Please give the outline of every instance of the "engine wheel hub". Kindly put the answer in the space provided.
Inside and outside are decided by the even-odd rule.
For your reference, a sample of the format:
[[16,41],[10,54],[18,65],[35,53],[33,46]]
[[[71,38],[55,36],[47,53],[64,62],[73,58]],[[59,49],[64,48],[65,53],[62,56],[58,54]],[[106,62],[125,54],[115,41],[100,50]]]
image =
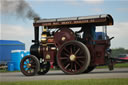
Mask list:
[[27,68],[30,68],[31,66],[31,64],[27,64]]
[[73,61],[75,61],[76,57],[74,54],[71,54],[70,56],[70,60]]

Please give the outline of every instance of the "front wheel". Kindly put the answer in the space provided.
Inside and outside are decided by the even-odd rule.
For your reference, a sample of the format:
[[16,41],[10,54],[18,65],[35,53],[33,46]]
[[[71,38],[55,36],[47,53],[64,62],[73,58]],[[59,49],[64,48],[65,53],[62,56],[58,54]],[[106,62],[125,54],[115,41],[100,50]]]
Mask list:
[[20,65],[21,71],[24,75],[28,76],[32,76],[36,74],[37,74],[38,70],[39,72],[40,67],[39,60],[37,59],[38,58],[33,55],[27,55],[29,56],[25,56],[21,61]]

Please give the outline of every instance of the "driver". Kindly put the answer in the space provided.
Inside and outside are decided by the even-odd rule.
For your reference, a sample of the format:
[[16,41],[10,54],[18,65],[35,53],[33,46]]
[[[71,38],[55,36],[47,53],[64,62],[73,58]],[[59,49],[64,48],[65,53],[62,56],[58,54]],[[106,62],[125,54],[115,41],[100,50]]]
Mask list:
[[75,33],[79,33],[83,32],[83,36],[82,34],[83,39],[89,42],[92,42],[90,41],[95,40],[95,26],[90,24],[88,25],[84,25],[80,28],[82,29],[78,31]]

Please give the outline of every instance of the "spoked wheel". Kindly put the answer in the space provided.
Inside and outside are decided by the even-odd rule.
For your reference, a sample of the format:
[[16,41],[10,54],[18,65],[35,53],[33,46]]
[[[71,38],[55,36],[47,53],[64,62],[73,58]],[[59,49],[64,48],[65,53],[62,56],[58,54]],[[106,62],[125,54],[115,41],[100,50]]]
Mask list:
[[70,41],[62,45],[59,50],[57,56],[57,60],[58,64],[62,71],[63,71],[68,74],[78,74],[84,72],[87,68],[90,62],[90,54],[87,47],[82,43],[78,41],[73,40],[75,41]]
[[95,69],[97,67],[95,66],[88,66],[88,68],[82,73],[88,73]]
[[37,73],[40,75],[45,75],[50,69],[50,62],[44,62],[40,63],[40,71]]
[[20,65],[21,71],[24,75],[29,76],[33,76],[33,75],[37,74],[37,73],[39,70],[40,66],[39,61],[36,57],[32,55],[27,55],[29,56],[25,56],[21,61]]

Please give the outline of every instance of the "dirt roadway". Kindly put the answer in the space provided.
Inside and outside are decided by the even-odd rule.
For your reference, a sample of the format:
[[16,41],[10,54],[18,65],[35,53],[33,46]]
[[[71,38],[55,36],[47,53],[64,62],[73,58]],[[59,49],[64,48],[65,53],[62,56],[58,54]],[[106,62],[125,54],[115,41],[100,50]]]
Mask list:
[[3,81],[27,81],[31,80],[29,81],[36,80],[63,80],[78,79],[96,79],[111,78],[128,78],[128,68],[117,68],[113,71],[109,71],[108,69],[96,69],[93,71],[87,74],[71,75],[66,75],[61,71],[52,71],[48,72],[48,74],[44,75],[29,76],[31,77],[24,76],[21,72],[12,72],[4,73],[0,73],[0,82]]

